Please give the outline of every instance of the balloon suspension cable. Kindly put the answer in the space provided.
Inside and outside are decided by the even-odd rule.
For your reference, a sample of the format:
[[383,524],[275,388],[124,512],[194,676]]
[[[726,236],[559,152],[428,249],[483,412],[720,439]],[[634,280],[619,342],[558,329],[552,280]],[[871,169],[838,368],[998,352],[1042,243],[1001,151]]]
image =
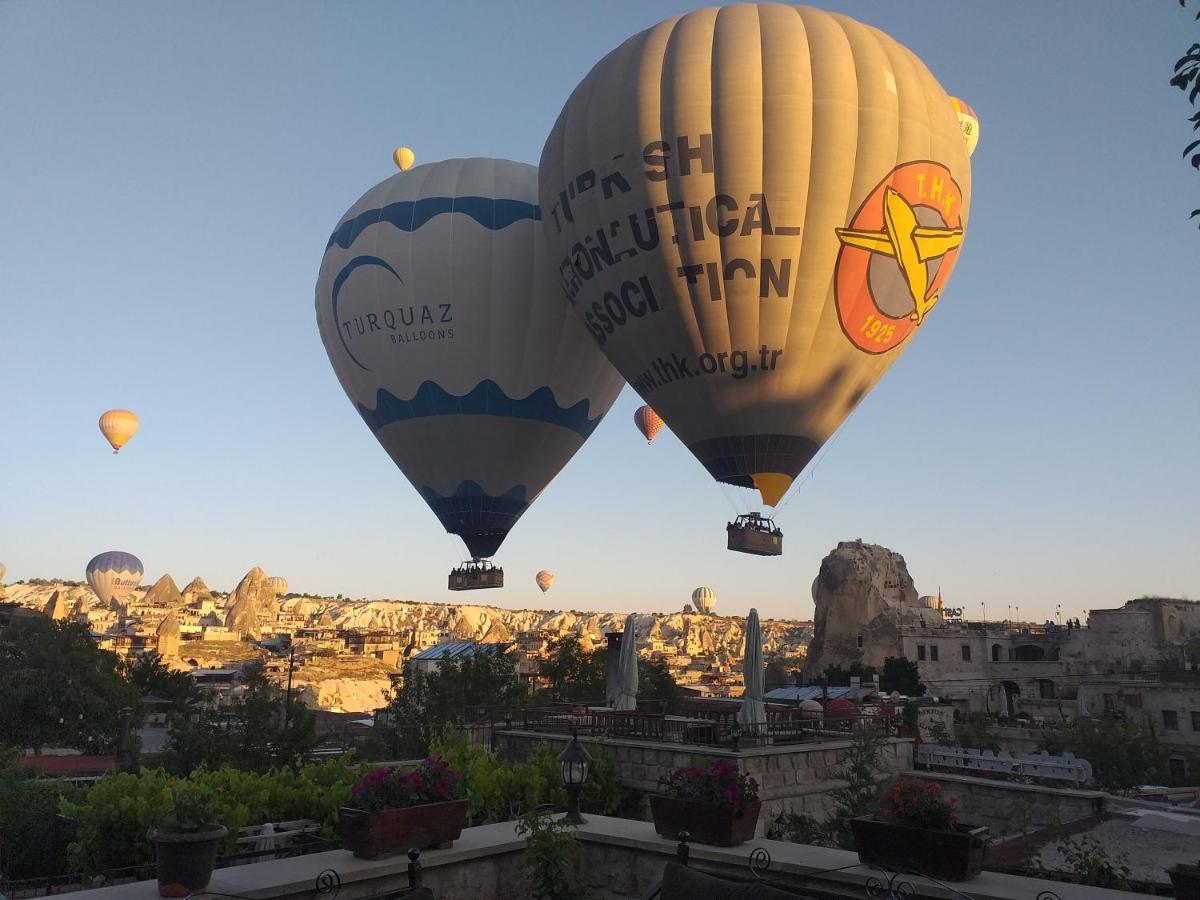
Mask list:
[[779,516],[788,505],[797,497],[804,485],[813,480],[816,471],[823,462],[832,448],[841,437],[849,420],[848,418],[837,431],[832,439],[823,446],[805,477],[796,481],[781,504],[774,508],[774,515]]

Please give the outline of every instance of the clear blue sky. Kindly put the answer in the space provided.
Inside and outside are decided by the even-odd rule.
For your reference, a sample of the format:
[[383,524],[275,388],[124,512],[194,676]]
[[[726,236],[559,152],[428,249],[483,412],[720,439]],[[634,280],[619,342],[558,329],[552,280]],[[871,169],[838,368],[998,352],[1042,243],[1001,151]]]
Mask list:
[[[0,12],[0,553],[12,580],[38,575],[78,578],[93,553],[120,547],[141,556],[149,580],[168,570],[181,583],[197,574],[226,590],[255,563],[306,591],[356,596],[606,609],[675,610],[702,583],[716,588],[722,612],[807,617],[818,562],[839,540],[861,537],[903,552],[922,593],[942,588],[949,604],[1000,617],[1011,602],[1029,618],[1116,604],[1145,592],[1200,596],[1200,235],[1185,215],[1200,202],[1200,183],[1179,156],[1189,137],[1185,97],[1167,85],[1172,63],[1200,33],[1190,14],[1169,3],[828,3],[888,32],[922,57],[950,92],[973,104],[982,118],[969,239],[949,289],[919,339],[857,411],[783,515],[787,555],[770,561],[723,550],[728,504],[721,490],[670,434],[647,450],[629,420],[638,398],[627,390],[588,444],[519,523],[499,555],[511,586],[499,592],[449,595],[445,571],[463,555],[373,439],[340,390],[316,332],[312,290],[327,237],[350,203],[393,170],[389,151],[407,143],[422,161],[481,154],[537,163],[544,138],[568,93],[594,62],[627,36],[691,5],[673,2],[550,3],[74,2],[3,0]],[[118,459],[110,455],[95,426],[99,412],[118,405],[138,411],[143,429]],[[545,600],[532,579],[543,566],[559,575]]]

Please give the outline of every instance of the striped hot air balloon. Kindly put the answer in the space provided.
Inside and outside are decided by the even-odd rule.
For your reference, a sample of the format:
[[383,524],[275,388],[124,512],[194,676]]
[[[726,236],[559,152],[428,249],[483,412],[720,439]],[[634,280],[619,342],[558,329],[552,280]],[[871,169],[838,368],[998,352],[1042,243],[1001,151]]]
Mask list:
[[126,409],[112,409],[103,413],[99,420],[99,427],[103,435],[113,448],[114,455],[119,453],[120,449],[138,432],[139,422],[137,415]]
[[272,576],[267,580],[277,596],[282,596],[287,594],[289,585],[285,578],[277,576]]
[[764,504],[775,507],[804,468],[906,348],[939,299],[957,260],[969,213],[972,167],[947,93],[918,57],[886,35],[847,16],[766,2],[704,9],[671,18],[630,38],[597,63],[570,96],[546,140],[539,169],[542,222],[563,293],[606,356],[718,482],[758,490]]
[[979,140],[979,121],[978,116],[974,109],[959,98],[950,97],[950,103],[958,118],[967,147],[968,155],[973,155]]
[[367,192],[346,214],[329,239],[316,288],[316,319],[327,355],[345,391],[367,426],[448,531],[461,537],[473,559],[492,557],[516,522],[587,439],[619,394],[624,382],[568,310],[553,282],[538,218],[536,169],[526,164],[494,159],[454,159],[417,166],[397,173]]
[[547,570],[543,570],[538,572],[534,580],[543,593],[548,592],[554,583],[555,577],[554,573]]
[[650,406],[643,405],[634,412],[634,422],[636,426],[646,439],[648,445],[652,443],[655,437],[665,424],[662,419]]
[[714,590],[709,587],[702,586],[695,589],[691,596],[693,607],[698,611],[705,614],[712,614],[717,601],[717,596]]
[[126,552],[114,550],[99,554],[88,562],[85,571],[87,582],[100,600],[106,606],[116,601],[122,601],[138,588],[144,573],[143,565],[138,558]]
[[2,564],[0,564],[0,582],[2,582],[6,573],[6,567]]

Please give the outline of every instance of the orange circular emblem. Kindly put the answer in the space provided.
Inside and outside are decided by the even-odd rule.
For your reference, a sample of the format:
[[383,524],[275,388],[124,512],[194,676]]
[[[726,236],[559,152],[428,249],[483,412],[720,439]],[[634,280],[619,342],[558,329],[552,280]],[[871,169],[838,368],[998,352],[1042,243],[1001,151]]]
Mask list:
[[907,339],[933,307],[954,266],[964,235],[961,219],[961,190],[946,167],[933,161],[914,161],[897,166],[867,197],[846,228],[836,229],[841,244],[835,272],[835,299],[841,325],[847,337],[862,351],[877,354],[893,350]]

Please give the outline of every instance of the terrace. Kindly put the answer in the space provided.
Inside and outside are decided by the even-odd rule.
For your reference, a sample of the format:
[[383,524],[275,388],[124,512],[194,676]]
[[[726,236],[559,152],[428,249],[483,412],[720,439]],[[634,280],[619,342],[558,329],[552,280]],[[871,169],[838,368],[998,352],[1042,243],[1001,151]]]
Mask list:
[[[768,887],[789,891],[785,896],[816,898],[969,897],[978,900],[1128,900],[1146,895],[985,871],[970,882],[952,885],[919,876],[889,872],[860,864],[852,852],[760,839],[735,848],[686,845],[660,838],[649,823],[592,815],[575,832],[582,847],[578,865],[596,900],[655,897],[668,863],[683,859],[690,869],[723,879],[738,879],[744,897],[766,897]],[[343,849],[284,860],[272,860],[216,871],[207,893],[194,895],[199,900],[218,897],[318,900],[400,897],[411,881],[409,857],[402,855],[375,861],[357,859]],[[510,822],[465,829],[452,847],[421,852],[416,877],[436,898],[505,898],[509,900],[528,900],[523,878],[526,844]],[[156,881],[145,881],[74,893],[77,900],[150,900],[158,897]]]

